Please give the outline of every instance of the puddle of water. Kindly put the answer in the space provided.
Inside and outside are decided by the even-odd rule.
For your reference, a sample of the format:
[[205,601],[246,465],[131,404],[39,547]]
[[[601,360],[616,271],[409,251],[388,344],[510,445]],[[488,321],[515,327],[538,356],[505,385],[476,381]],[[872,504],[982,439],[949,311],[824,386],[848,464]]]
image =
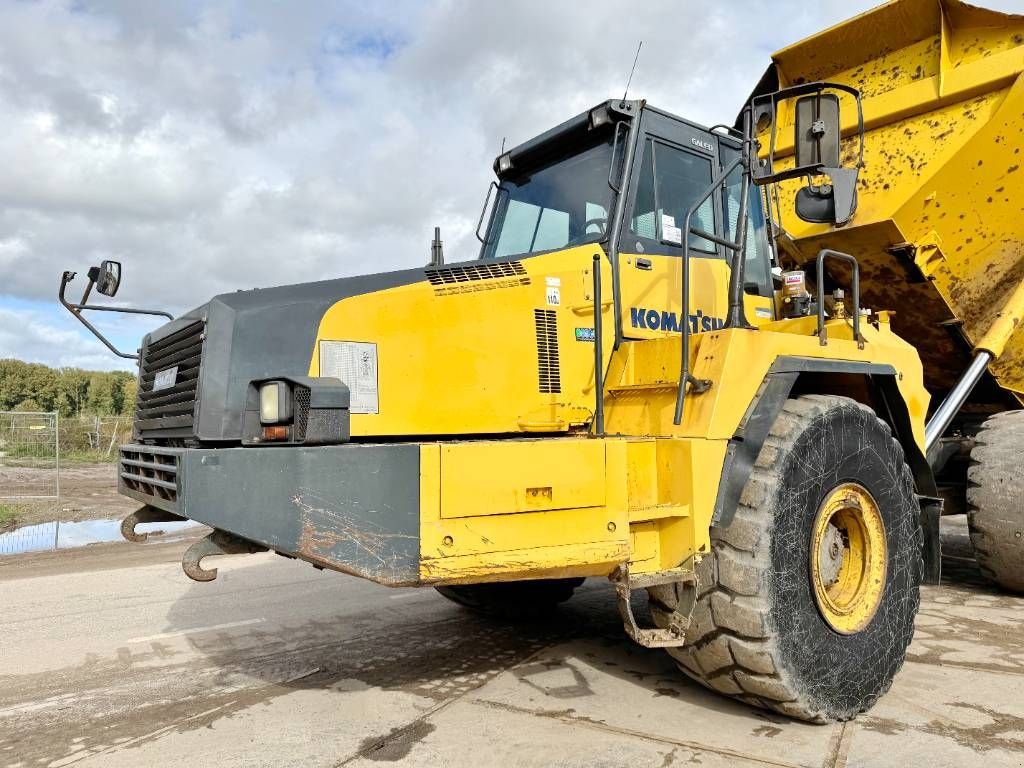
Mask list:
[[[113,519],[101,519],[76,522],[63,522],[59,524],[52,522],[27,526],[0,534],[0,555],[16,554],[54,549],[55,536],[58,549],[73,548],[101,542],[117,541],[121,539],[120,530],[121,521]],[[154,533],[160,531],[167,533],[179,532],[200,525],[192,521],[149,523],[137,526],[136,531],[140,533]]]

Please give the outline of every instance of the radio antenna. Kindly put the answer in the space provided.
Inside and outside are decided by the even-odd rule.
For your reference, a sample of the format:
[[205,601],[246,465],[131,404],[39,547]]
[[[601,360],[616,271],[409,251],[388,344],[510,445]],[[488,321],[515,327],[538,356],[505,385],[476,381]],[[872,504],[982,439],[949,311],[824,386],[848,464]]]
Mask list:
[[628,91],[636,68],[643,41],[640,39],[633,64],[627,82],[622,101],[625,102],[628,95]]

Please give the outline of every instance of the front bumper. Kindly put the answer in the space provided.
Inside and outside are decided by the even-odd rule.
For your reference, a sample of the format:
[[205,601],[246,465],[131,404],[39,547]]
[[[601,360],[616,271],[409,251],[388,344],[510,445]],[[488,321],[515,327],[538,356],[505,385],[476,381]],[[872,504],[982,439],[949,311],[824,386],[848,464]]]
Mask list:
[[392,586],[420,583],[420,448],[416,444],[376,445],[351,444],[317,447],[172,448],[133,444],[120,448],[119,492],[148,505],[196,521],[271,549],[312,563]]

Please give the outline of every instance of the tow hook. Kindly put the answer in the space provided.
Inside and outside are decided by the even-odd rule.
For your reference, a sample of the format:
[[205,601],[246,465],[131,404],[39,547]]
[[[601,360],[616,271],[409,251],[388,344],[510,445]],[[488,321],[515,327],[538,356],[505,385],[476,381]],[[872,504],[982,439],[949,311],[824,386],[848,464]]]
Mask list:
[[214,580],[217,576],[218,569],[205,569],[201,567],[201,560],[206,557],[233,554],[251,554],[267,551],[267,548],[223,531],[217,530],[191,545],[185,552],[182,559],[182,566],[185,573],[188,577],[198,582],[206,582]]
[[120,531],[123,538],[132,543],[144,543],[148,538],[149,533],[136,533],[135,529],[139,524],[159,522],[181,522],[185,520],[180,516],[146,505],[125,517],[121,524]]

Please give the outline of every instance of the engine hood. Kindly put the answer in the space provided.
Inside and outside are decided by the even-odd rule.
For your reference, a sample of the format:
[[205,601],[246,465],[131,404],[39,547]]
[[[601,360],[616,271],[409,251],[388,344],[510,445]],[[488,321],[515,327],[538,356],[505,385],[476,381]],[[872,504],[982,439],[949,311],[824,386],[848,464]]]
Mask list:
[[426,280],[423,268],[221,294],[144,337],[143,349],[170,336],[198,320],[205,324],[194,427],[189,436],[204,442],[241,440],[242,417],[248,385],[251,380],[285,375],[304,376],[309,370],[319,323],[328,308],[340,300]]

